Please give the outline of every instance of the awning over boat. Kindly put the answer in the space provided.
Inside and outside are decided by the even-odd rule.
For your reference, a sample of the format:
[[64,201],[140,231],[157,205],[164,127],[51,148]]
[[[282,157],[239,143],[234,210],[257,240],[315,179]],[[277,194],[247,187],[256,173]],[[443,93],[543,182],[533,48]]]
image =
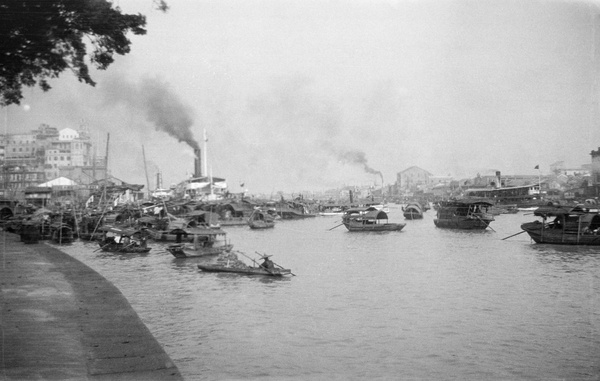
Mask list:
[[159,220],[155,217],[148,216],[144,216],[139,218],[138,217],[138,222],[150,224],[156,224],[158,221]]
[[345,214],[364,214],[371,211],[375,211],[380,210],[374,207],[358,207],[354,208],[346,209]]
[[376,219],[374,220],[388,219],[388,214],[381,210],[372,210],[370,211],[369,211],[363,215],[363,219]]
[[570,207],[557,205],[546,205],[538,208],[534,211],[534,215],[539,216],[545,217],[550,216],[560,216],[572,214],[583,214],[588,213],[579,206],[574,207]]
[[447,202],[447,204],[455,204],[471,205],[471,204],[492,206],[494,204],[493,203],[484,199],[466,198],[463,199],[453,200]]
[[587,227],[591,230],[595,230],[599,228],[600,228],[600,214],[586,214],[581,217],[581,223],[583,227]]
[[226,232],[220,228],[189,228],[185,230],[189,235],[197,235],[202,236],[213,235],[226,235]]
[[106,232],[109,232],[117,235],[126,236],[132,236],[136,234],[141,234],[141,231],[136,229],[119,228],[110,226],[103,226],[98,229],[98,230]]

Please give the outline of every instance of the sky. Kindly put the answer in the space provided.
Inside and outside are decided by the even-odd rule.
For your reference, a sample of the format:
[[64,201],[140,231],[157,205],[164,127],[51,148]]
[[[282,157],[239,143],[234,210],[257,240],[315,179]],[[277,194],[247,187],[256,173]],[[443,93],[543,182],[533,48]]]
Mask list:
[[194,172],[194,146],[203,149],[206,130],[207,175],[226,178],[232,193],[243,189],[255,194],[315,192],[344,186],[394,184],[398,173],[415,165],[437,176],[472,177],[500,172],[504,175],[530,175],[549,173],[551,164],[561,160],[570,168],[591,163],[590,151],[600,148],[600,7],[598,2],[573,1],[329,0],[166,0],[171,9],[166,14],[153,9],[152,0],[115,0],[124,13],[141,13],[147,16],[147,35],[131,36],[132,48],[127,56],[118,56],[107,71],[92,71],[95,88],[80,82],[68,71],[53,81],[49,92],[27,87],[21,105],[7,106],[2,122],[5,133],[27,132],[45,123],[58,128],[88,129],[102,155],[108,144],[110,174],[124,181],[156,188],[156,173],[160,172],[165,186],[185,180]]

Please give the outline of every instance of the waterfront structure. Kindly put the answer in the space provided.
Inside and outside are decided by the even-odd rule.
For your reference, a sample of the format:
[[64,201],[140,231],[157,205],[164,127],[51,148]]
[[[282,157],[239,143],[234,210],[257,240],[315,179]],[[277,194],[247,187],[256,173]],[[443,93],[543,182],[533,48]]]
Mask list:
[[600,146],[597,151],[592,150],[590,154],[592,159],[591,166],[591,184],[595,189],[596,196],[600,196]]
[[397,174],[397,190],[400,191],[416,190],[419,189],[421,190],[428,187],[430,183],[430,179],[433,175],[429,172],[421,168],[416,166],[412,166],[398,173]]
[[78,130],[69,128],[59,129],[43,124],[36,129],[26,133],[0,135],[0,197],[23,198],[26,189],[59,177],[66,177],[83,185],[92,183],[107,176],[106,157],[96,157],[94,148],[89,135],[84,129]]

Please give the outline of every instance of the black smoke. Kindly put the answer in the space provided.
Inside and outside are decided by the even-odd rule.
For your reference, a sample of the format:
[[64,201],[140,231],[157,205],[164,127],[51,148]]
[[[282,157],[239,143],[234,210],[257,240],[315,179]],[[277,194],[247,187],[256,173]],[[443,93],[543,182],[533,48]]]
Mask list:
[[192,109],[182,101],[167,83],[155,78],[145,78],[136,83],[132,83],[123,78],[113,77],[106,82],[103,87],[107,96],[107,102],[120,105],[127,108],[129,112],[139,113],[159,131],[163,131],[181,142],[185,143],[195,150],[199,150],[200,146],[193,136],[192,128],[194,119]]

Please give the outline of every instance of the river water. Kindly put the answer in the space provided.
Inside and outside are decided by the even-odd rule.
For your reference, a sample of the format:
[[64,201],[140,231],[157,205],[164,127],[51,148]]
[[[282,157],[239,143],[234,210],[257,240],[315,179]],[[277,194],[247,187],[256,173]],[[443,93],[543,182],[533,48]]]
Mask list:
[[404,221],[399,205],[391,205],[389,222],[407,222],[402,232],[370,233],[350,233],[342,226],[329,230],[340,223],[339,215],[292,221],[279,221],[273,230],[255,231],[245,226],[225,228],[235,249],[257,258],[256,251],[272,254],[274,262],[292,270],[296,276],[282,279],[199,272],[196,265],[203,259],[176,259],[156,243],[148,255],[118,256],[94,251],[98,244],[78,242],[61,248],[106,277],[120,289],[187,380],[271,379],[323,380],[374,379],[545,380],[549,379],[592,380],[600,379],[600,247],[572,247],[534,244],[525,233],[505,240],[501,239],[520,231],[520,223],[536,219],[525,212],[497,216],[489,230],[473,232],[440,229],[433,226],[434,210],[426,211],[424,220]]

